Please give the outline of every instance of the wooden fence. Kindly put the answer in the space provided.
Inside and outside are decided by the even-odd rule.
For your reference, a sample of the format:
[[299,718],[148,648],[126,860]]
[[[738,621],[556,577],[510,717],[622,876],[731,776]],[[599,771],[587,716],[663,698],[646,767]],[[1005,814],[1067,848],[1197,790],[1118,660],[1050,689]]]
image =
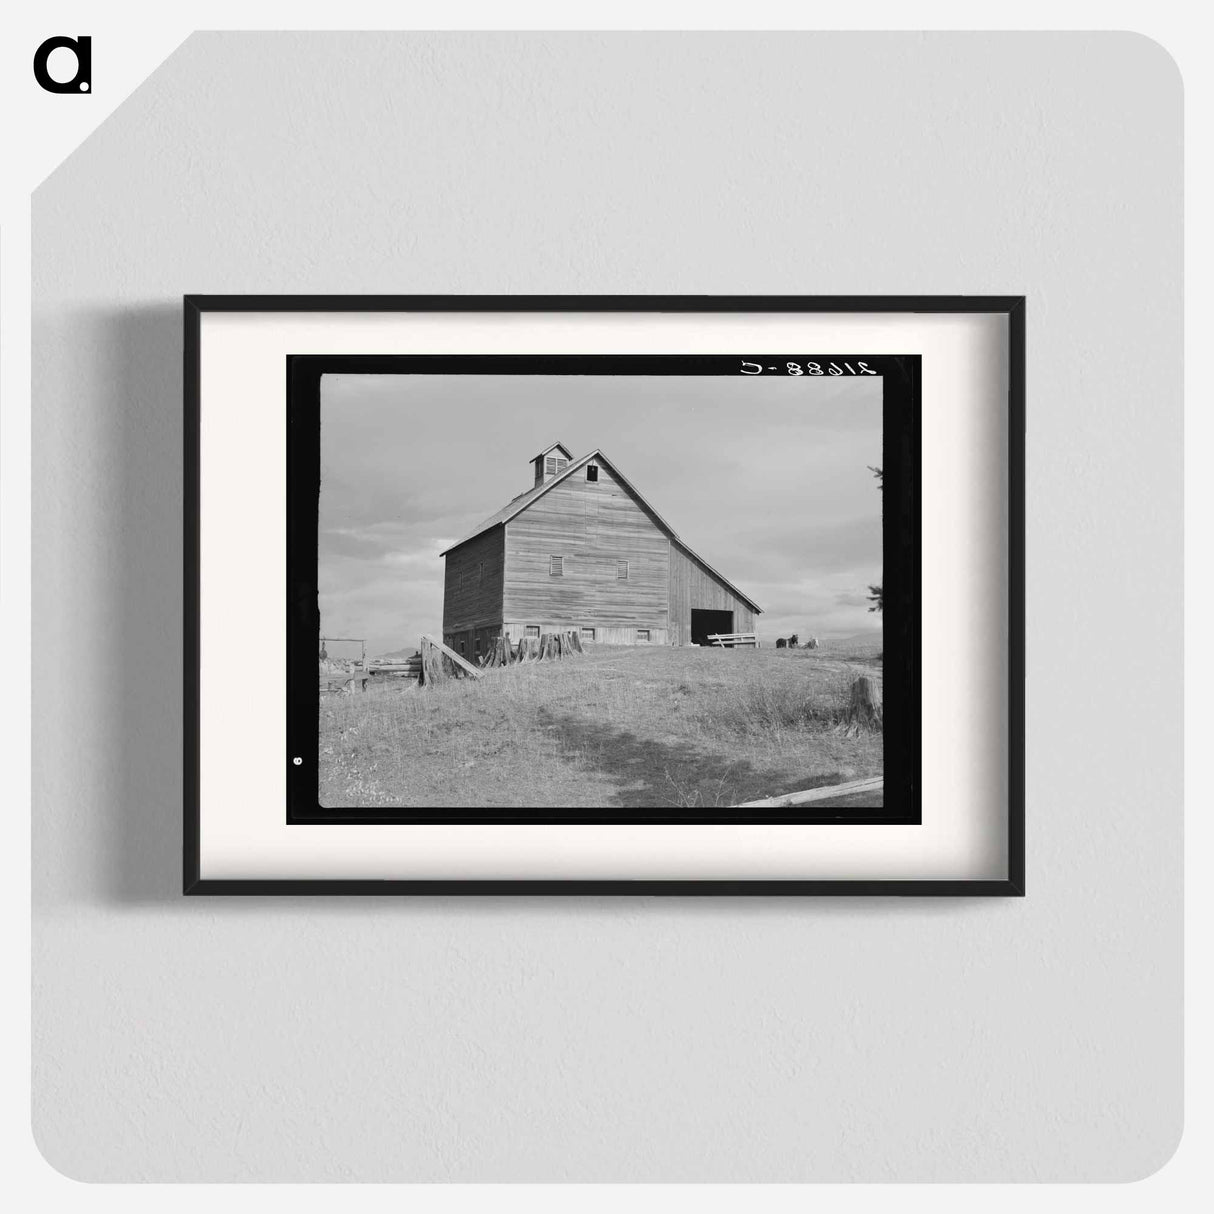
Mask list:
[[707,639],[712,643],[713,647],[733,647],[746,646],[758,648],[759,642],[755,633],[737,633],[733,634],[708,634]]
[[343,693],[347,694],[364,690],[368,679],[368,673],[365,667],[356,662],[344,663],[322,660],[319,669],[319,693]]
[[403,659],[381,659],[368,662],[367,669],[373,682],[398,681],[414,682],[420,678],[422,669],[422,654],[418,652]]

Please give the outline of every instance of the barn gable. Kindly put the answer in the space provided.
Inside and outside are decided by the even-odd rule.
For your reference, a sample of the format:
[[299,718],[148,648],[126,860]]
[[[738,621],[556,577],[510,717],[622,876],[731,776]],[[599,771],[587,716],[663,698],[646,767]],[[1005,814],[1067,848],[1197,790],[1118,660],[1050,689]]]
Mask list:
[[569,620],[594,631],[596,640],[640,627],[665,638],[668,623],[669,539],[605,461],[590,461],[512,517],[505,527],[506,563],[504,614],[507,621]]

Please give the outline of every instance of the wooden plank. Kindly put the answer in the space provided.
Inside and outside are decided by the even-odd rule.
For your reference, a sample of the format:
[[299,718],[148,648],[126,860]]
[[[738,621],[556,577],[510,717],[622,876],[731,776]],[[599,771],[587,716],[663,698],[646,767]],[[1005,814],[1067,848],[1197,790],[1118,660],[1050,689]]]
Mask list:
[[472,677],[481,678],[483,673],[442,642],[427,636],[422,636],[422,641],[431,644]]
[[797,806],[867,792],[873,792],[883,789],[883,776],[812,789],[741,804],[735,808],[780,808]]

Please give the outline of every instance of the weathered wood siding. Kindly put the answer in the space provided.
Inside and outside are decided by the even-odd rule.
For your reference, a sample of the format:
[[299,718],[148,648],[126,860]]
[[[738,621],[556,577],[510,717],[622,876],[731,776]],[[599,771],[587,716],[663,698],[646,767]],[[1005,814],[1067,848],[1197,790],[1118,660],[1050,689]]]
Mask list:
[[[608,625],[582,625],[577,627],[594,627],[596,635],[592,638],[582,637],[585,643],[621,645],[645,644],[663,646],[669,643],[668,629],[664,627],[649,627],[649,640],[645,642],[638,639],[636,626]],[[524,621],[506,621],[501,628],[514,644],[526,634],[525,630],[527,626],[539,627],[541,633],[561,631],[572,626],[569,622],[544,619],[531,619]]]
[[670,541],[669,566],[670,570],[669,595],[670,642],[677,646],[691,643],[691,610],[695,608],[733,611],[734,617],[733,632],[751,632],[755,630],[755,612],[749,605],[739,598],[677,542]]
[[[621,637],[638,627],[665,632],[668,626],[670,544],[666,534],[602,464],[597,482],[587,482],[584,468],[557,485],[505,525],[506,570],[503,619],[554,628],[589,626],[604,630],[618,630]],[[554,577],[550,572],[551,557],[563,557],[563,574]],[[618,561],[628,561],[628,578],[618,577]]]
[[443,628],[444,638],[479,628],[492,628],[501,624],[504,574],[504,528],[499,525],[447,554],[445,561]]

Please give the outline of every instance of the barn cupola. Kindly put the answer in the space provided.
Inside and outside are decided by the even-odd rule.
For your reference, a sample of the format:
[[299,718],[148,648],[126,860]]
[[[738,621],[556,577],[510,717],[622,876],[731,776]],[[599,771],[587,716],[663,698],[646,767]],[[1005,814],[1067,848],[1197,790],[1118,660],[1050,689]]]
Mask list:
[[562,444],[558,442],[543,450],[532,460],[534,471],[534,485],[537,486],[551,479],[565,470],[572,459],[571,452]]

